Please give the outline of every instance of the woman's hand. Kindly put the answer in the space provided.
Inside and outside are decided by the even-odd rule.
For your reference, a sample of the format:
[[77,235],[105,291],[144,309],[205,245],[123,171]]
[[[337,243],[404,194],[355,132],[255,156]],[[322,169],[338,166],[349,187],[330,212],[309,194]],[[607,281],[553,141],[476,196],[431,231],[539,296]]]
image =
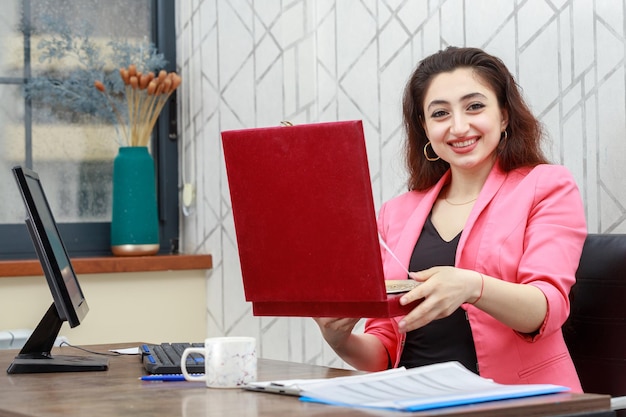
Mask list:
[[318,325],[324,338],[327,342],[334,350],[341,349],[350,336],[354,328],[360,319],[358,318],[313,318]]
[[358,318],[314,318],[320,329],[324,338],[331,348],[345,361],[356,369],[362,370],[370,372],[383,370],[387,368],[389,357],[387,352],[381,341],[376,336],[369,334],[356,334],[352,333],[353,329],[360,319]]
[[400,298],[400,304],[405,305],[422,298],[424,300],[399,322],[399,330],[404,333],[424,326],[434,320],[446,317],[453,313],[460,305],[466,302],[474,302],[479,296],[483,279],[478,272],[447,266],[440,266],[417,272],[410,273],[410,278],[423,283]]
[[475,271],[447,266],[439,266],[422,271],[409,273],[411,277],[422,284],[401,297],[400,304],[405,305],[419,299],[424,300],[399,322],[399,331],[406,332],[422,327],[434,320],[449,316],[463,303],[471,303],[510,328],[520,333],[531,334],[537,331],[545,320],[548,308],[546,297],[538,287],[532,285],[508,282]]

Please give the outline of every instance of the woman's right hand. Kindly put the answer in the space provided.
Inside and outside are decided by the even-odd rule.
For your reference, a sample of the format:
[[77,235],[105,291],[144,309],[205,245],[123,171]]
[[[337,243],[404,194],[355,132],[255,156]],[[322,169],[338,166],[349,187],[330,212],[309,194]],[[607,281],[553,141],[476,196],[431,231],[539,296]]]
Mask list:
[[320,328],[323,337],[332,349],[345,361],[350,365],[357,369],[371,372],[387,369],[389,357],[383,344],[376,336],[369,334],[361,334],[353,333],[354,328],[361,318],[313,318]]
[[313,318],[320,328],[322,335],[331,348],[336,349],[341,348],[350,336],[355,326],[359,322],[360,318]]

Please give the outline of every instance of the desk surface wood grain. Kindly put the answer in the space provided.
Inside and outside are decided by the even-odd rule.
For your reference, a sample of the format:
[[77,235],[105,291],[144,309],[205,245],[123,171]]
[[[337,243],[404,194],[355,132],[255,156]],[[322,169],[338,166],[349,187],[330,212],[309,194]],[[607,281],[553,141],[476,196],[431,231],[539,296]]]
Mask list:
[[[85,416],[126,416],[145,417],[166,416],[170,417],[243,416],[320,416],[325,415],[350,416],[483,416],[542,416],[575,414],[579,416],[610,416],[610,400],[608,396],[589,394],[558,394],[515,400],[500,401],[470,406],[449,408],[417,413],[363,410],[301,402],[295,397],[253,392],[237,389],[207,389],[203,383],[187,382],[146,382],[138,379],[145,373],[138,356],[125,355],[110,358],[108,371],[47,374],[8,375],[5,371],[18,351],[0,349],[0,416],[20,417],[31,416],[56,416],[60,417]],[[258,380],[272,380],[306,378],[326,378],[349,375],[356,372],[298,363],[259,359]],[[105,352],[109,349],[140,345],[134,344],[103,345],[89,346],[90,351]],[[54,348],[53,354],[76,355],[88,354],[70,347]]]

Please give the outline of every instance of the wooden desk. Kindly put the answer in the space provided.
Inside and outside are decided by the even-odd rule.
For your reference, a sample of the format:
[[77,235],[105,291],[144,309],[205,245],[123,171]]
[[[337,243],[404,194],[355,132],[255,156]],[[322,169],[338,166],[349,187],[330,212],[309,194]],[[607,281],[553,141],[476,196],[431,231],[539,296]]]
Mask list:
[[[566,415],[606,417],[614,415],[610,410],[610,400],[608,396],[589,394],[559,394],[515,400],[499,401],[477,405],[440,409],[429,412],[411,413],[387,411],[376,412],[356,409],[300,402],[297,398],[272,394],[251,392],[239,389],[207,389],[203,383],[179,382],[145,382],[138,379],[144,372],[138,356],[110,357],[109,371],[97,372],[9,375],[4,372],[18,351],[0,349],[0,416],[20,417],[33,416],[57,416],[61,417],[84,416],[141,416],[151,417],[166,416],[170,417],[231,416],[243,417],[264,416],[317,416],[326,415],[351,416],[371,416],[375,415],[399,417],[409,416],[543,416]],[[303,364],[261,359],[259,363],[259,380],[306,378],[321,378],[348,375],[356,372]],[[140,344],[89,346],[91,350],[106,353],[107,349],[139,345]],[[82,355],[81,351],[67,347],[55,348],[53,354]]]

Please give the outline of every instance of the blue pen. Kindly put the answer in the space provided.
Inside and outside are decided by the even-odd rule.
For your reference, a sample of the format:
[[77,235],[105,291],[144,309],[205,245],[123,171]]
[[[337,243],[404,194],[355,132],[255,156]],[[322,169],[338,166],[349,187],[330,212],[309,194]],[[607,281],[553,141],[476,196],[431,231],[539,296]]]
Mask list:
[[[145,375],[140,378],[143,381],[185,381],[184,375],[180,374],[153,374],[151,375]],[[189,374],[195,376],[202,375],[204,374]]]

